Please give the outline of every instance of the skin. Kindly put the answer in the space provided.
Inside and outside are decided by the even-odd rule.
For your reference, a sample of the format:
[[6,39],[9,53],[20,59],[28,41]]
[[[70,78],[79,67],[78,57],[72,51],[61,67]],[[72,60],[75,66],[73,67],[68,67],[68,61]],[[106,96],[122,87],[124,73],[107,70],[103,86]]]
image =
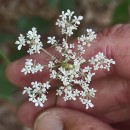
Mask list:
[[[48,100],[43,108],[35,107],[31,102],[25,101],[19,108],[18,112],[18,116],[22,123],[27,126],[33,128],[35,120],[36,120],[35,130],[43,130],[45,129],[52,130],[46,126],[48,126],[47,122],[51,120],[53,125],[53,119],[52,121],[54,115],[58,116],[61,124],[64,124],[64,130],[96,130],[100,129],[101,130],[115,130],[113,129],[122,130],[126,130],[130,129],[130,81],[130,50],[129,52],[130,46],[130,24],[122,25],[122,24],[109,28],[108,28],[99,33],[98,34],[97,38],[93,43],[90,48],[87,48],[87,52],[84,57],[87,59],[95,55],[99,51],[104,53],[107,58],[111,58],[115,60],[116,64],[111,66],[111,71],[97,71],[96,75],[92,81],[91,86],[97,90],[96,97],[92,102],[94,103],[95,107],[87,110],[85,110],[85,106],[81,104],[78,100],[74,101],[64,102],[62,98],[58,98],[57,105],[54,105],[55,95],[53,90],[49,91]],[[44,82],[48,79],[48,75],[47,71],[33,75],[24,76],[20,71],[24,64],[26,58],[36,58],[39,63],[45,64],[45,60],[47,56],[41,53],[40,55],[34,54],[36,55],[27,56],[20,59],[8,65],[6,71],[6,75],[9,81],[17,86],[21,87],[29,85],[31,81],[36,80]],[[39,115],[43,115],[40,113],[46,113],[46,111],[49,112],[49,116],[45,116],[44,118],[39,119]],[[52,47],[47,50],[52,52]],[[40,125],[44,123],[46,125]],[[56,84],[55,82],[52,84]]]

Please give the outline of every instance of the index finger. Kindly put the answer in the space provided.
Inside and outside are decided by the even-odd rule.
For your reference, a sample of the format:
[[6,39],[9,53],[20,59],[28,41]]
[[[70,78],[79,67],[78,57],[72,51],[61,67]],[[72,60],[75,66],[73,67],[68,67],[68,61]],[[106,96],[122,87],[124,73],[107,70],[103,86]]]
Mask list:
[[[111,58],[115,60],[116,64],[111,68],[110,72],[106,71],[98,71],[96,74],[96,78],[101,78],[103,77],[111,74],[114,75],[128,79],[130,78],[130,65],[129,67],[130,59],[130,50],[129,52],[130,44],[129,45],[130,39],[129,35],[130,31],[130,24],[123,25],[121,24],[119,25],[117,25],[111,28],[106,29],[98,34],[97,38],[91,46],[90,48],[87,48],[87,53],[86,51],[85,58],[87,59],[93,56],[99,52],[99,51],[104,53],[104,56],[105,54],[107,58]],[[47,58],[47,55],[40,54],[40,55],[34,54],[36,55],[27,56],[12,63],[7,66],[6,73],[8,79],[14,84],[18,86],[24,86],[30,83],[33,79],[36,80],[43,82],[49,78],[49,74],[48,74],[47,70],[45,70],[42,72],[34,75],[30,75],[26,76],[21,73],[21,69],[22,69],[24,65],[25,59],[29,58],[33,58],[37,59],[37,62],[39,62],[42,64],[43,64],[47,61],[44,60]],[[52,50],[50,49],[49,49],[50,51]]]
[[98,53],[99,52],[103,52],[106,57],[111,59],[112,58],[117,63],[114,65],[112,65],[111,71],[101,71],[98,73],[96,73],[96,74],[98,78],[101,77],[101,78],[110,74],[118,76],[124,78],[129,79],[130,77],[130,65],[129,67],[130,59],[130,50],[129,52],[130,46],[130,24],[124,24],[126,25],[120,24],[115,26],[114,27],[108,28],[103,31],[99,33],[97,39],[96,39],[94,44],[92,44],[92,46],[88,50],[86,54],[86,57],[90,57]]

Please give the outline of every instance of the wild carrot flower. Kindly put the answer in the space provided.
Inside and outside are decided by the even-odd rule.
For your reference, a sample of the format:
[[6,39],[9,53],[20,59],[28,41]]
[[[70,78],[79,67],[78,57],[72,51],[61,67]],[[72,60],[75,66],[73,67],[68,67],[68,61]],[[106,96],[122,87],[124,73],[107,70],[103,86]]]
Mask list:
[[75,16],[73,11],[67,10],[67,12],[62,11],[62,13],[56,23],[56,25],[60,27],[61,29],[61,33],[66,36],[61,40],[56,38],[55,36],[49,37],[48,38],[47,42],[48,44],[52,44],[55,49],[55,50],[59,57],[53,55],[49,52],[48,52],[43,48],[43,44],[40,40],[41,36],[37,34],[37,29],[33,27],[32,30],[28,31],[25,38],[21,33],[16,42],[18,46],[18,50],[21,50],[22,47],[28,45],[29,47],[28,51],[27,52],[31,55],[35,53],[40,53],[42,51],[47,54],[48,54],[49,59],[48,64],[44,65],[39,64],[35,58],[35,60],[31,59],[26,59],[25,64],[21,71],[25,75],[30,74],[30,73],[34,74],[38,72],[42,72],[43,69],[47,69],[49,74],[50,74],[50,79],[47,81],[43,83],[35,81],[31,82],[31,87],[28,86],[24,87],[23,94],[27,93],[29,97],[29,101],[34,102],[35,106],[39,106],[43,107],[44,106],[44,102],[47,100],[47,96],[48,90],[52,88],[53,87],[49,84],[53,80],[59,80],[62,84],[58,85],[56,89],[56,95],[58,96],[62,96],[64,100],[65,101],[72,100],[76,101],[78,97],[82,104],[85,104],[86,108],[87,109],[95,106],[92,102],[92,100],[95,96],[96,90],[90,86],[90,84],[94,75],[96,74],[96,70],[101,69],[105,69],[109,72],[111,64],[115,64],[115,61],[112,59],[107,59],[103,53],[101,52],[97,53],[96,55],[92,57],[88,60],[86,60],[84,54],[85,54],[87,50],[85,46],[89,47],[94,39],[96,39],[96,35],[94,31],[91,29],[86,29],[86,34],[84,34],[77,38],[77,44],[72,43],[68,41],[68,38],[73,35],[75,29],[76,31],[78,27],[79,26],[81,21],[83,18],[83,16]]

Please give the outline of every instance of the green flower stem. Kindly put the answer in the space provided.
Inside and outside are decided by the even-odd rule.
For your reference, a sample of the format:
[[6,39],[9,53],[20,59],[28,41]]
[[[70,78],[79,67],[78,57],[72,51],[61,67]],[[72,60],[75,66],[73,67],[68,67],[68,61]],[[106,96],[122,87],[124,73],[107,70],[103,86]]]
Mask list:
[[2,57],[3,61],[7,64],[11,63],[10,62],[10,61],[3,51],[0,49],[0,57]]

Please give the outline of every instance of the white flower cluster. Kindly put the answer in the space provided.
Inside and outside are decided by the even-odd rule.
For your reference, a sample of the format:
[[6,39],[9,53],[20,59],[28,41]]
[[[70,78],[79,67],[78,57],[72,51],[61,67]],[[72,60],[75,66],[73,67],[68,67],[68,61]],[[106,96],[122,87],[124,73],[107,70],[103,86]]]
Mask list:
[[111,64],[115,64],[115,61],[112,59],[107,59],[104,55],[103,53],[99,52],[98,54],[93,57],[91,57],[91,59],[89,61],[92,66],[93,64],[94,70],[103,69],[107,69],[109,71],[110,70],[110,66]]
[[33,102],[34,104],[35,102],[35,106],[39,106],[43,107],[44,106],[44,102],[47,100],[47,96],[46,95],[47,91],[50,87],[48,80],[47,82],[42,84],[42,83],[36,81],[31,83],[32,87],[33,88],[28,87],[24,87],[24,89],[23,94],[27,93],[29,97],[29,101]]
[[18,36],[18,41],[15,42],[15,44],[18,44],[18,50],[21,50],[22,46],[25,46],[27,43],[29,46],[29,48],[27,52],[31,55],[32,54],[36,53],[40,53],[40,49],[41,50],[43,46],[41,40],[40,42],[40,37],[42,36],[38,35],[37,36],[37,32],[36,28],[33,27],[32,30],[28,31],[27,35],[26,33],[26,38],[25,40],[25,35],[24,37],[21,33],[19,37]]
[[80,16],[76,17],[78,16],[73,16],[74,12],[73,10],[72,12],[69,10],[67,10],[67,12],[62,11],[62,13],[59,17],[62,19],[58,19],[56,23],[56,26],[57,24],[60,28],[61,26],[61,33],[64,34],[68,35],[69,36],[73,35],[73,30],[77,30],[77,27],[79,26],[76,26],[80,24],[80,22],[83,18],[83,16]]
[[80,36],[79,38],[78,36],[78,42],[80,43],[81,41],[82,45],[86,45],[90,46],[90,43],[96,38],[97,34],[96,35],[94,31],[91,30],[93,29],[88,29],[86,30],[87,32],[87,36],[85,36],[85,34]]
[[38,71],[42,72],[43,68],[44,68],[43,65],[39,64],[40,63],[36,64],[34,60],[34,63],[32,59],[26,59],[25,66],[25,67],[20,71],[24,73],[24,75],[29,74],[27,73],[32,73],[33,74],[38,72]]
[[27,33],[27,38],[30,40],[25,40],[25,37],[21,34],[19,38],[18,37],[19,41],[16,41],[16,45],[17,43],[19,51],[23,45],[24,46],[29,43],[29,51],[28,49],[29,54],[38,53],[40,53],[40,49],[41,50],[47,54],[50,58],[50,59],[46,65],[36,64],[36,60],[28,59],[26,59],[25,66],[21,71],[22,72],[26,75],[26,74],[31,73],[33,74],[43,70],[44,68],[48,69],[48,73],[50,74],[50,78],[48,82],[42,83],[36,81],[31,83],[32,87],[24,87],[24,89],[23,94],[27,93],[29,97],[29,101],[35,103],[35,106],[43,106],[45,101],[47,100],[47,95],[46,97],[47,91],[47,90],[52,88],[50,84],[51,80],[59,80],[62,84],[56,87],[56,95],[58,96],[62,96],[64,100],[65,101],[70,100],[74,100],[74,101],[78,98],[81,102],[81,103],[86,105],[86,109],[93,107],[92,99],[95,97],[96,90],[90,86],[90,84],[94,75],[96,74],[96,70],[101,69],[105,69],[109,71],[110,69],[110,65],[115,63],[116,62],[112,59],[108,59],[100,52],[96,55],[92,57],[88,60],[85,59],[84,55],[86,51],[85,46],[89,46],[96,37],[96,36],[95,32],[91,29],[87,29],[87,34],[81,35],[81,36],[77,38],[77,44],[72,43],[68,42],[68,37],[72,36],[74,29],[75,31],[83,18],[82,16],[73,16],[74,12],[67,10],[67,12],[63,11],[56,23],[56,25],[57,25],[62,28],[61,30],[62,34],[63,34],[67,35],[61,40],[56,40],[55,36],[51,37],[48,37],[48,41],[47,42],[48,44],[52,44],[55,49],[57,55],[55,56],[48,52],[43,48],[42,49],[42,44],[40,41],[40,35],[37,35],[37,32],[35,28],[31,28],[33,29]]

